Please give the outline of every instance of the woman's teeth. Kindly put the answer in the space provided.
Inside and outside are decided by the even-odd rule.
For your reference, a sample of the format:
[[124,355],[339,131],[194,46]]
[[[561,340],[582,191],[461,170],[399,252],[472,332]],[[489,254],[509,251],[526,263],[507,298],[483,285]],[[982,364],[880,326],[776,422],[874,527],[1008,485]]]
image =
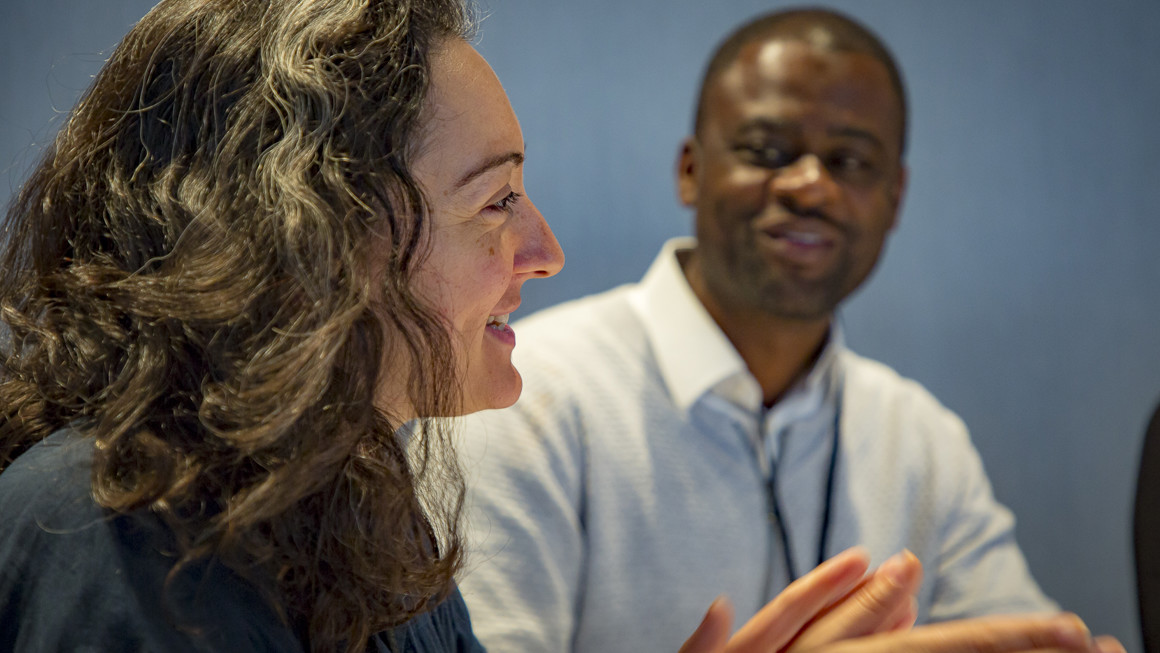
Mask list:
[[504,314],[502,315],[497,315],[489,316],[487,325],[493,327],[499,327],[507,325],[509,317],[509,314]]

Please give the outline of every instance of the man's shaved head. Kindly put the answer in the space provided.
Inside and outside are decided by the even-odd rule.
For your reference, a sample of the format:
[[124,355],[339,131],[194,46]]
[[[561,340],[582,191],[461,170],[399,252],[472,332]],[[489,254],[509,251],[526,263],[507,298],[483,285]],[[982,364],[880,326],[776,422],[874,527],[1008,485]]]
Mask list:
[[901,143],[900,152],[905,152],[908,113],[906,93],[901,74],[892,54],[876,35],[860,23],[842,14],[826,9],[795,9],[769,13],[752,20],[731,33],[717,48],[707,66],[701,82],[694,126],[694,133],[700,133],[706,107],[706,95],[719,74],[735,61],[744,47],[754,42],[785,41],[799,41],[823,50],[865,54],[882,63],[886,69],[899,102]]

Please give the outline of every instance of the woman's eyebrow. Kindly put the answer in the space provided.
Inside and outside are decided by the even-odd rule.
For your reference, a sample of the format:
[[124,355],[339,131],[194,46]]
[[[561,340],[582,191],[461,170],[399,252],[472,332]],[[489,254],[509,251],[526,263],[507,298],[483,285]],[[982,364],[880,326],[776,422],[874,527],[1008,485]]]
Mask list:
[[522,165],[525,155],[521,152],[511,152],[492,157],[486,160],[478,166],[469,171],[454,184],[453,190],[459,190],[478,177],[495,168],[511,163],[517,166]]

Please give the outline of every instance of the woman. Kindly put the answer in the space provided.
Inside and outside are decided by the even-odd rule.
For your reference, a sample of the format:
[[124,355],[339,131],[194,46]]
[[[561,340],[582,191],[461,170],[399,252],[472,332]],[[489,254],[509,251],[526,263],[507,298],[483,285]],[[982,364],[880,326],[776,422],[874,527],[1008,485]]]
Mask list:
[[[133,29],[100,74],[8,212],[0,287],[0,308],[8,331],[0,385],[0,522],[0,650],[37,650],[479,650],[453,580],[464,552],[457,533],[463,483],[450,461],[446,416],[511,404],[520,392],[520,377],[509,361],[515,337],[506,323],[526,279],[553,275],[564,261],[556,240],[523,191],[523,137],[502,89],[482,58],[467,44],[468,14],[456,0],[165,0]],[[834,560],[789,589],[730,641],[727,605],[714,604],[686,651],[803,649],[909,625],[917,568],[908,557],[860,582],[866,557],[854,551]],[[1070,650],[1096,650],[1077,619],[1011,620],[850,640],[857,650],[960,650],[983,641],[1003,651],[1070,646]]]

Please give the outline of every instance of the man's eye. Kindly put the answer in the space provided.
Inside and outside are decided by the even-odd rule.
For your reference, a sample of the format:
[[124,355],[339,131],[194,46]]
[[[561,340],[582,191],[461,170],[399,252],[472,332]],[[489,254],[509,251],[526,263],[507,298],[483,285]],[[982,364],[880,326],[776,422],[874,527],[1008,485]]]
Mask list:
[[838,154],[829,158],[827,162],[827,167],[835,176],[858,176],[870,174],[875,170],[875,162],[870,158],[857,154]]
[[829,167],[837,171],[841,171],[850,172],[859,170],[864,168],[866,164],[863,160],[857,157],[849,156],[843,156],[832,159]]
[[792,155],[787,153],[781,149],[773,146],[750,144],[738,146],[737,150],[746,160],[755,165],[766,167],[782,167],[789,164],[792,160]]

